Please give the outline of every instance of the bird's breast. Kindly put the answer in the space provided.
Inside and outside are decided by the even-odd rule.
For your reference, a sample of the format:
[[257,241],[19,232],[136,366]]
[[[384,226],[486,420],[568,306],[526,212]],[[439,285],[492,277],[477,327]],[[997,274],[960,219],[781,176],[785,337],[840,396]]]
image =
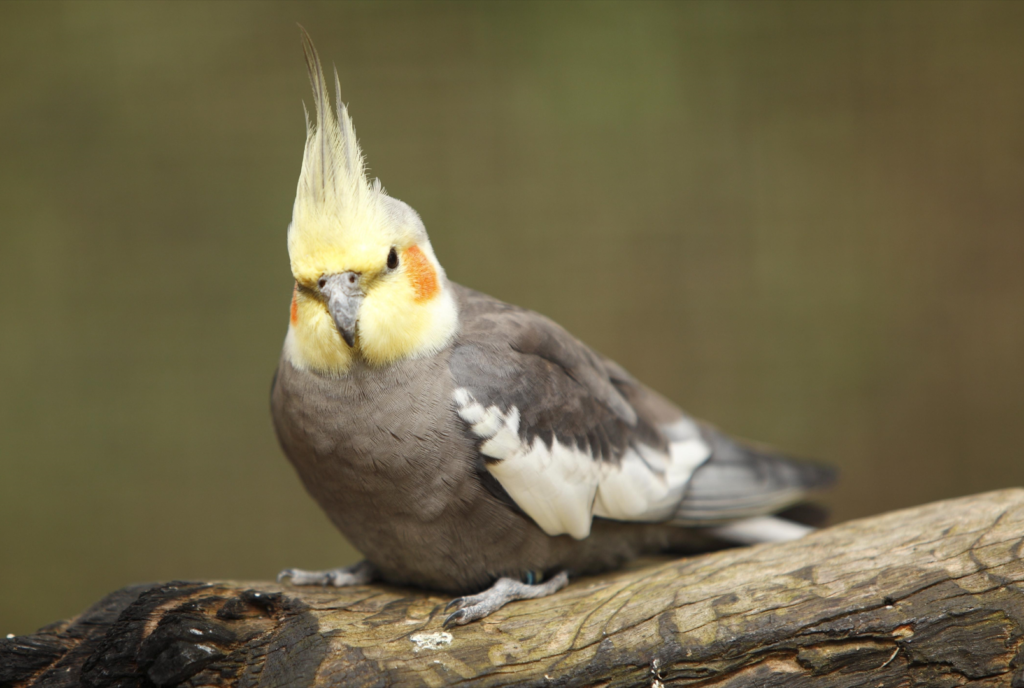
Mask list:
[[361,367],[342,377],[323,376],[294,368],[287,360],[282,360],[272,394],[272,412],[280,443],[309,491],[333,517],[336,512],[409,512],[424,520],[435,517],[455,495],[472,471],[473,446],[461,431],[451,407],[451,382],[442,355],[428,359],[417,359],[380,369]]

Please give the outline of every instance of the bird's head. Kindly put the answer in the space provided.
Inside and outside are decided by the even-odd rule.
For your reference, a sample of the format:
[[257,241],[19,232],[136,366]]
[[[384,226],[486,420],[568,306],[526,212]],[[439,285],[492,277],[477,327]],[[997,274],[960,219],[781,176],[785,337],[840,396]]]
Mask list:
[[432,353],[445,346],[457,327],[457,309],[450,285],[432,250],[423,222],[410,206],[387,195],[377,179],[371,184],[366,177],[363,159],[347,109],[338,96],[336,111],[332,107],[319,58],[309,36],[304,34],[304,47],[314,94],[315,125],[307,121],[307,141],[287,240],[291,266],[295,282],[285,351],[294,366],[324,373],[343,374],[358,358],[372,365],[383,365],[405,358]]

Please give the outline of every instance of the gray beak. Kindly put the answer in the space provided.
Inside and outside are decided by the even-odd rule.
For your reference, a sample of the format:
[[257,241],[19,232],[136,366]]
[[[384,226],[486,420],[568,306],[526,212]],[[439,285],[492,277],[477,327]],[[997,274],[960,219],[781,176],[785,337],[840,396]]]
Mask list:
[[321,292],[327,300],[329,311],[341,335],[349,347],[354,347],[356,329],[359,312],[364,296],[361,286],[361,277],[359,273],[349,271],[343,273],[323,276],[318,283]]

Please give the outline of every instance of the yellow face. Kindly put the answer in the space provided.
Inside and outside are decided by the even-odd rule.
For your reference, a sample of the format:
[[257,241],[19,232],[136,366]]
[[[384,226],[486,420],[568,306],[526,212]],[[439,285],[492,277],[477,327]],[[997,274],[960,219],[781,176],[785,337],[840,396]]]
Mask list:
[[[430,246],[413,243],[405,246],[376,246],[375,252],[364,243],[351,252],[338,249],[323,251],[318,259],[306,261],[300,270],[294,270],[296,280],[291,307],[288,352],[294,366],[327,374],[344,374],[357,357],[372,365],[384,365],[401,359],[433,352],[445,345],[456,328],[457,316],[453,298]],[[359,273],[362,296],[353,346],[347,344],[329,309],[321,284],[325,277],[349,272]]]

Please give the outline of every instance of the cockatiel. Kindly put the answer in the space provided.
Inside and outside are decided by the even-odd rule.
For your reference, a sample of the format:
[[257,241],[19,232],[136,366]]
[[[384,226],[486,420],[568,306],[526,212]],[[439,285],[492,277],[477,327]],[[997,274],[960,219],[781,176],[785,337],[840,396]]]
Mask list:
[[337,527],[367,559],[353,566],[320,572],[287,569],[278,577],[299,585],[355,585],[378,579],[459,594],[444,625],[464,624],[486,616],[512,600],[547,596],[567,585],[568,576],[608,570],[644,553],[695,550],[723,540],[739,543],[789,539],[806,534],[807,527],[771,516],[833,480],[831,469],[750,448],[693,419],[545,317],[448,281],[417,212],[366,179],[363,158],[347,108],[339,99],[333,112],[320,60],[307,35],[303,44],[314,95],[315,124],[307,123],[307,140],[287,242],[295,284],[286,339],[272,389],[272,414],[280,442],[306,487]]

